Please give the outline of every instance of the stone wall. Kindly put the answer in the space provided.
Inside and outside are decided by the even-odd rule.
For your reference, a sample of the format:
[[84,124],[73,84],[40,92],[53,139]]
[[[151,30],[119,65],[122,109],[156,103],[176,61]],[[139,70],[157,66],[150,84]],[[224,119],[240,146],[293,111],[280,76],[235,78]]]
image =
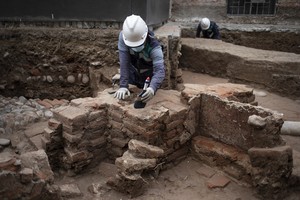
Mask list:
[[[283,121],[280,114],[272,111],[251,105],[254,101],[252,89],[242,85],[226,84],[209,86],[186,84],[185,89],[181,92],[170,90],[159,90],[154,98],[142,110],[133,108],[135,97],[140,91],[136,88],[131,88],[133,94],[125,101],[116,100],[107,90],[100,92],[96,98],[83,98],[74,100],[67,106],[62,106],[53,110],[54,118],[50,124],[58,124],[51,128],[61,136],[64,145],[60,147],[60,155],[61,159],[57,159],[69,172],[78,173],[84,169],[93,166],[106,158],[114,159],[119,170],[117,176],[108,183],[116,189],[122,192],[128,193],[133,197],[139,195],[144,190],[141,177],[143,172],[152,173],[158,175],[159,171],[173,166],[186,157],[189,152],[190,142],[192,140],[192,152],[196,157],[210,165],[219,167],[232,177],[257,187],[260,194],[273,197],[275,193],[281,194],[287,186],[288,178],[282,178],[290,176],[292,159],[290,147],[278,148],[285,145],[279,134]],[[263,151],[279,151],[288,158],[277,164],[279,168],[286,169],[269,179],[268,186],[263,185],[263,177],[269,176],[269,172],[265,171],[262,163],[256,164],[255,156],[267,159],[269,154]],[[57,146],[57,140],[48,140],[46,146]],[[47,149],[48,155],[58,155],[56,150]],[[55,159],[50,158],[50,165]],[[274,183],[281,183],[274,188]],[[273,171],[278,168],[275,167],[269,170]]]
[[[48,122],[48,127],[44,129],[41,139],[42,150],[21,154],[19,163],[12,153],[8,159],[0,160],[1,177],[13,184],[18,185],[18,195],[24,195],[29,198],[33,195],[37,196],[44,194],[59,195],[59,192],[50,187],[53,180],[53,173],[50,167],[54,170],[61,168],[66,169],[69,175],[75,175],[81,173],[86,169],[97,166],[105,159],[110,159],[114,161],[117,168],[117,173],[114,179],[110,179],[107,184],[119,191],[129,194],[133,197],[140,195],[145,190],[143,178],[144,173],[150,173],[155,177],[159,176],[160,171],[172,167],[187,157],[190,152],[198,159],[212,166],[218,167],[233,178],[256,187],[259,194],[267,198],[280,199],[286,190],[292,170],[292,152],[290,147],[286,146],[279,134],[282,123],[282,116],[274,111],[255,106],[253,89],[242,85],[228,83],[217,85],[208,86],[193,84],[185,84],[182,92],[171,90],[159,90],[143,109],[135,109],[133,104],[141,90],[135,87],[131,87],[131,96],[124,101],[116,100],[108,89],[98,93],[95,98],[90,97],[75,99],[68,104],[52,109],[54,116]],[[7,197],[12,191],[9,187],[3,186],[6,190],[0,191],[0,195]],[[34,194],[25,192],[30,187],[38,187]],[[22,180],[31,183],[25,187],[21,184]],[[273,164],[269,167],[264,167],[268,162]]]
[[265,87],[274,92],[277,92],[284,95],[296,98],[300,96],[299,89],[300,70],[299,65],[299,60],[300,56],[297,54],[281,52],[259,50],[231,44],[218,40],[182,38],[182,53],[183,55],[180,59],[180,63],[181,67],[190,69],[190,70],[201,73],[206,73],[215,76],[226,77],[235,82],[240,82],[256,84]]

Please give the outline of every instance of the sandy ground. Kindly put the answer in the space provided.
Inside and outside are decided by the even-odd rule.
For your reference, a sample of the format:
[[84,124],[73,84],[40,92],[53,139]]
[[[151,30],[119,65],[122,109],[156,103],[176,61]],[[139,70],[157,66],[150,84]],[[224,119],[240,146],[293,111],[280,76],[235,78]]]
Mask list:
[[[259,198],[256,194],[253,188],[231,179],[230,183],[225,187],[212,189],[208,188],[206,183],[209,178],[199,173],[204,169],[208,169],[217,174],[221,172],[214,168],[209,167],[191,157],[188,157],[173,168],[168,170],[162,171],[157,178],[151,176],[144,178],[147,183],[147,189],[143,195],[135,198],[130,198],[130,196],[112,190],[105,184],[109,177],[114,175],[116,169],[102,167],[103,163],[91,171],[80,176],[72,177],[59,177],[56,184],[68,184],[73,183],[77,184],[83,194],[81,197],[73,198],[79,200],[87,199],[96,200],[127,200],[131,199],[140,200],[220,200],[258,200]],[[259,89],[254,88],[258,95],[257,100],[260,106],[266,107],[283,113],[286,120],[299,120],[300,106],[299,102]],[[183,78],[185,83],[196,83],[209,85],[228,82],[228,79],[217,78],[206,75],[193,73],[188,71],[183,71]],[[300,142],[300,137],[286,136],[282,136],[294,150],[297,161],[294,161],[294,170],[300,171],[300,150],[299,146]],[[285,200],[300,200],[300,191],[291,191]],[[97,194],[92,194],[88,189],[92,184],[102,186]]]

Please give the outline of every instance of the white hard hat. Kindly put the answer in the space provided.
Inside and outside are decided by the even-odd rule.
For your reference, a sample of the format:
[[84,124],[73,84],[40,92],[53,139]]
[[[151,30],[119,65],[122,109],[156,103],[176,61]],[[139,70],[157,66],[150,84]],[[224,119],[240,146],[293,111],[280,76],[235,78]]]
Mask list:
[[140,16],[136,15],[131,15],[126,18],[123,24],[123,32],[122,30],[123,39],[126,45],[132,47],[136,47],[142,45],[146,39],[148,31],[148,27],[145,22]]
[[201,22],[201,27],[203,30],[207,30],[210,26],[210,20],[207,18],[202,18],[200,24]]

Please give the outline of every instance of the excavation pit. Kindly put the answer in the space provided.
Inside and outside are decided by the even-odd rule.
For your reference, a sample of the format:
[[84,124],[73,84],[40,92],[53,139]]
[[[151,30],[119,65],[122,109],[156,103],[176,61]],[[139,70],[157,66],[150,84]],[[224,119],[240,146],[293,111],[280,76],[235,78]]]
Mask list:
[[[258,192],[266,198],[281,197],[287,190],[292,169],[292,149],[281,139],[280,132],[283,121],[281,114],[271,110],[256,106],[253,89],[243,85],[230,83],[210,86],[194,84],[182,84],[178,63],[180,46],[180,34],[170,37],[157,32],[165,47],[166,68],[167,76],[162,89],[158,91],[155,97],[141,110],[134,109],[133,101],[139,91],[133,93],[129,102],[116,100],[110,90],[103,89],[110,86],[111,77],[117,72],[118,60],[116,49],[118,30],[107,30],[103,31],[89,30],[68,30],[62,29],[57,33],[51,29],[37,29],[34,33],[26,29],[24,35],[16,34],[17,30],[8,30],[4,39],[2,63],[9,67],[2,68],[7,75],[2,84],[6,96],[22,95],[28,98],[68,99],[66,103],[51,109],[53,116],[42,127],[42,131],[31,128],[24,138],[34,147],[31,151],[5,153],[6,159],[1,161],[1,178],[7,181],[1,181],[2,196],[18,198],[22,195],[29,198],[50,197],[48,198],[73,197],[79,198],[82,194],[75,184],[55,185],[60,181],[58,176],[79,177],[102,164],[107,164],[114,172],[101,183],[93,182],[88,186],[90,193],[97,194],[105,193],[112,188],[134,197],[141,195],[150,177],[159,177],[162,172],[173,167],[189,156],[193,156],[197,161],[214,167],[222,171],[234,180],[256,187]],[[26,37],[22,51],[16,48],[19,41],[23,41]],[[9,51],[12,41],[17,56]],[[178,30],[165,26],[163,30]],[[266,163],[272,163],[269,168],[265,168]],[[12,183],[18,186],[14,188],[8,183]],[[44,44],[47,49],[40,51]],[[269,184],[264,184],[267,178]],[[64,65],[68,67],[56,67]],[[40,41],[35,39],[44,38]]]

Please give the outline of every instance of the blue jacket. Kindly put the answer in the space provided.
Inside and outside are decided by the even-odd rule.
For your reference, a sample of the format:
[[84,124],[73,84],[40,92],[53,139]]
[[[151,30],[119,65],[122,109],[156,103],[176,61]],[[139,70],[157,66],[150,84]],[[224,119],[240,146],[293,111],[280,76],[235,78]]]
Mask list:
[[220,39],[219,27],[218,26],[214,21],[210,21],[210,27],[206,30],[202,30],[200,22],[197,29],[196,37],[200,37],[201,32],[202,32],[203,38],[218,39]]

